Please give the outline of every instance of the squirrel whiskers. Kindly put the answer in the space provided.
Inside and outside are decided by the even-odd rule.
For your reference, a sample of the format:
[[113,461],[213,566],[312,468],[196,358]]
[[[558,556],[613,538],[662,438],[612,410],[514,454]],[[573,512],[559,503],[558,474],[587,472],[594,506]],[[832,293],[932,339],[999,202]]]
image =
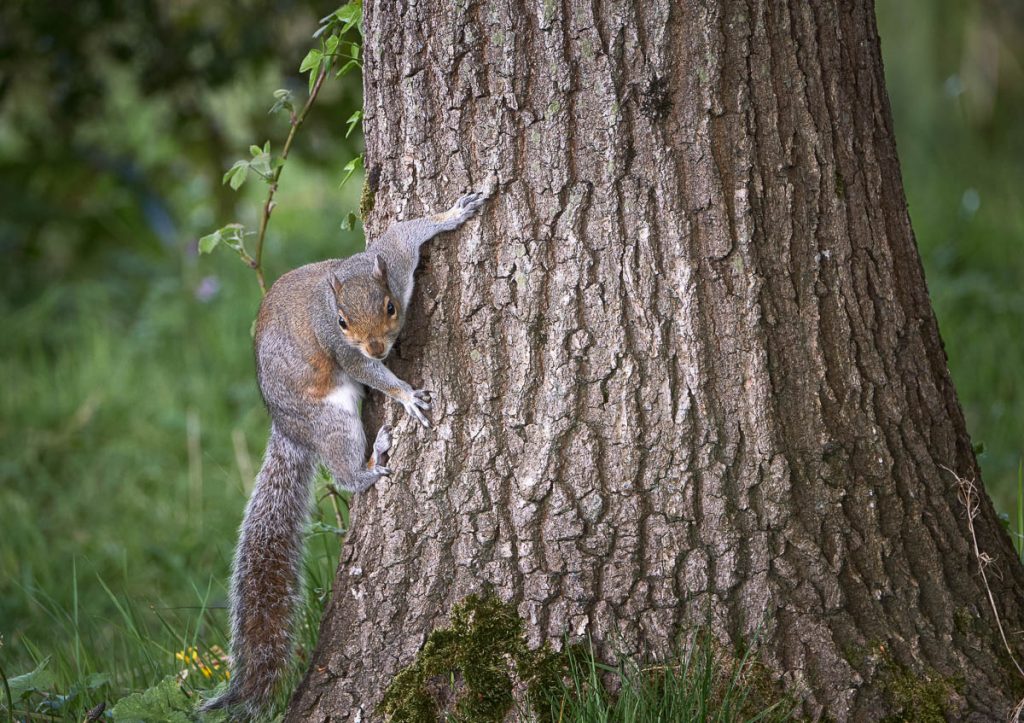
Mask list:
[[454,230],[476,213],[486,196],[474,192],[459,199],[451,209],[440,214],[394,224],[364,251],[342,260],[330,260],[299,267],[278,279],[263,300],[257,318],[254,343],[259,387],[271,417],[271,430],[262,465],[244,515],[233,565],[231,589],[231,679],[226,692],[204,703],[200,710],[227,708],[251,718],[267,712],[289,668],[292,654],[294,619],[302,598],[303,532],[310,515],[313,466],[320,461],[330,470],[337,486],[358,494],[392,473],[386,465],[392,441],[390,426],[379,428],[369,459],[358,405],[365,386],[379,390],[402,404],[407,412],[428,428],[431,394],[398,378],[382,364],[403,327],[421,246],[440,232]]

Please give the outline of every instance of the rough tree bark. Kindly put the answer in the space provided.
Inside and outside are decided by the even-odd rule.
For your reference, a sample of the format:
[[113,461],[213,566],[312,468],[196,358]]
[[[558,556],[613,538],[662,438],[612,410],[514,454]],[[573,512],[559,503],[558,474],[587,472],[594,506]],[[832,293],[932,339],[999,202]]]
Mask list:
[[[397,425],[394,481],[358,498],[317,653],[288,713],[291,720],[368,720],[393,674],[413,659],[427,632],[444,623],[453,603],[489,583],[527,619],[533,641],[585,633],[622,653],[668,652],[677,631],[708,622],[725,642],[759,639],[762,659],[803,702],[805,715],[870,721],[899,710],[886,684],[900,670],[926,682],[942,676],[957,682],[947,702],[950,717],[988,720],[1006,715],[1021,688],[998,636],[970,542],[967,517],[949,469],[971,481],[979,474],[950,377],[907,214],[871,1],[790,2],[563,0],[438,3],[366,1],[366,165],[379,180],[370,234],[394,220],[438,209],[493,175],[498,189],[479,220],[432,243],[394,369],[437,393],[436,430],[424,431],[389,404],[382,413]],[[986,496],[975,523],[981,550],[995,559],[988,578],[1014,646],[1024,625],[1024,574]]]

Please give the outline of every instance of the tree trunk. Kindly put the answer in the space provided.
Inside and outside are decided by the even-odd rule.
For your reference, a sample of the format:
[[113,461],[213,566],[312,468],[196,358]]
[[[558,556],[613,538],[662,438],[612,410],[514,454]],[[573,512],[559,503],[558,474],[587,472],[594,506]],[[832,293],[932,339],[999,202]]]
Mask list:
[[[445,623],[453,603],[488,585],[519,609],[533,642],[590,634],[605,655],[670,654],[678,632],[708,624],[719,639],[738,646],[757,637],[761,659],[813,718],[874,720],[914,708],[898,680],[950,681],[938,697],[951,719],[1004,719],[1021,691],[985,591],[955,473],[968,482],[980,478],[930,305],[905,203],[871,2],[585,1],[426,3],[366,0],[366,165],[379,180],[370,235],[394,220],[445,208],[460,194],[495,177],[497,189],[479,220],[432,242],[399,353],[389,363],[401,377],[436,391],[435,430],[422,430],[394,404],[372,403],[396,428],[395,479],[358,497],[318,649],[288,712],[291,720],[369,720],[394,673],[411,662],[430,630]],[[984,492],[974,526],[1001,619],[1020,658],[1024,574]]]

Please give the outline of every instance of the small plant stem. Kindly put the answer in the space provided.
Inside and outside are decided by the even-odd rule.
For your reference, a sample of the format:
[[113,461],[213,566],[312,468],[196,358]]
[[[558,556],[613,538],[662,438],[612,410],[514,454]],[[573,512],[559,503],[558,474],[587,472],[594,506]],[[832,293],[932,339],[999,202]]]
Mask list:
[[291,128],[282,150],[281,157],[281,162],[274,171],[271,179],[267,196],[263,208],[256,244],[255,255],[250,264],[254,268],[261,291],[265,296],[267,289],[262,264],[262,259],[265,235],[270,216],[274,207],[274,197],[278,188],[278,183],[297,131],[304,121],[311,107],[315,101],[326,77],[331,68],[331,62],[324,63],[306,102],[298,114],[293,114],[291,118]]
[[[941,468],[948,472],[958,482],[961,500],[965,507],[970,540],[979,570],[983,586],[989,601],[998,632],[1004,647],[1019,676],[1024,679],[1024,671],[1007,639],[996,601],[987,577],[986,568],[995,559],[980,549],[974,523],[979,511],[979,507],[977,486],[974,480],[966,480],[944,464]],[[1019,723],[1021,714],[1024,713],[1024,698],[1022,698],[1011,712],[1008,720],[1013,723]]]
[[3,681],[7,705],[7,718],[9,723],[14,723],[14,716],[13,699],[7,677],[2,667],[0,667],[0,677]]
[[339,501],[340,494],[332,488],[330,494],[332,505],[335,513],[337,530],[339,530],[338,536],[340,538],[344,536],[344,524]]

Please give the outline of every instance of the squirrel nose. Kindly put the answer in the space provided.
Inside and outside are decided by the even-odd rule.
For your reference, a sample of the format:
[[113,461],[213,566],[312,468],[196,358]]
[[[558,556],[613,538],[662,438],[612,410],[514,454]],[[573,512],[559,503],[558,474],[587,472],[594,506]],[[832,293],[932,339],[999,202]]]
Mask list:
[[369,342],[368,346],[368,350],[371,356],[380,358],[384,354],[385,348],[383,343],[377,340]]

